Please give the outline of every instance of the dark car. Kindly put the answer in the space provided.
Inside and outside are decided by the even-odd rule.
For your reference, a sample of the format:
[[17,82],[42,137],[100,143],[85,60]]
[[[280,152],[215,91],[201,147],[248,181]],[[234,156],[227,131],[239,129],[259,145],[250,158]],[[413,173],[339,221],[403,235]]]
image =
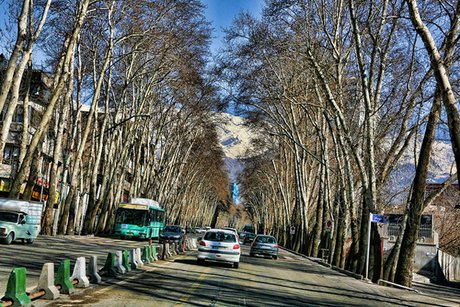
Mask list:
[[173,225],[167,225],[160,234],[159,237],[160,242],[182,242],[183,236],[184,236],[184,232],[181,226]]
[[245,233],[244,240],[244,244],[252,243],[254,239],[257,236],[253,233]]
[[279,245],[277,244],[277,240],[273,236],[265,235],[257,235],[253,242],[251,246],[250,252],[250,256],[261,255],[265,256],[269,256],[274,259],[278,259],[278,253]]

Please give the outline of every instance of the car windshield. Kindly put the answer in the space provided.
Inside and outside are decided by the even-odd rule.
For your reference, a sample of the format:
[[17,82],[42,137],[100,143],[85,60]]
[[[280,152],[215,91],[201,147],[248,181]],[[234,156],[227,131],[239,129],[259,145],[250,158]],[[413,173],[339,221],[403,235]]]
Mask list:
[[181,228],[178,226],[167,226],[164,228],[164,232],[181,232]]
[[10,222],[17,223],[18,221],[18,215],[17,213],[7,212],[0,212],[0,221]]
[[204,240],[212,241],[225,242],[234,242],[236,241],[236,237],[234,234],[223,232],[207,232],[204,237]]
[[256,238],[256,242],[261,243],[276,244],[276,239],[273,237],[259,236]]

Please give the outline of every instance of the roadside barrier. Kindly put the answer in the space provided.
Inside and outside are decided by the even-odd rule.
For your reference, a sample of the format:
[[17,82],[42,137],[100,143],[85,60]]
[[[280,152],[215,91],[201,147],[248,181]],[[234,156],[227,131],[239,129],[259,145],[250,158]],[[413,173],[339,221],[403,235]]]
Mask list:
[[142,261],[146,263],[148,263],[152,262],[150,256],[148,246],[145,246],[142,250]]
[[125,269],[126,272],[128,272],[132,270],[130,261],[129,260],[129,252],[127,250],[123,250],[121,253],[122,259],[122,265]]
[[138,269],[140,266],[137,260],[137,254],[136,249],[131,249],[129,252],[129,258],[128,260],[130,264],[132,269]]
[[116,258],[116,268],[118,273],[124,274],[126,273],[126,269],[123,265],[123,260],[122,251],[117,251],[115,252]]
[[100,274],[98,273],[97,262],[97,256],[93,255],[92,255],[89,262],[88,269],[90,282],[94,284],[98,284],[101,283],[102,280]]
[[85,257],[80,257],[76,259],[76,261],[72,276],[71,275],[70,280],[78,280],[78,285],[77,287],[81,288],[85,288],[89,287],[90,282],[86,274],[86,262]]
[[156,246],[152,245],[151,244],[152,256],[154,261],[158,261],[158,256]]
[[197,239],[195,238],[190,238],[190,243],[192,251],[193,249],[197,249]]
[[116,261],[116,257],[114,253],[109,252],[104,266],[101,270],[102,272],[106,272],[107,276],[112,277],[116,277],[117,275]]
[[61,295],[54,283],[54,263],[45,263],[42,269],[37,287],[34,289],[32,293],[36,293],[42,290],[46,293],[42,297],[48,300],[52,300],[56,299]]
[[60,297],[61,294],[71,294],[75,292],[75,287],[82,288],[89,287],[90,283],[97,284],[101,283],[102,278],[99,272],[105,272],[104,276],[111,277],[116,277],[119,273],[123,274],[134,269],[141,267],[146,262],[158,261],[159,255],[171,257],[173,252],[179,248],[178,244],[173,243],[171,244],[164,244],[158,248],[153,245],[149,245],[142,248],[121,251],[109,252],[106,259],[104,267],[99,271],[97,264],[97,256],[93,255],[89,258],[88,268],[85,257],[78,257],[73,268],[72,275],[70,275],[70,259],[65,259],[59,265],[55,276],[55,270],[54,263],[44,263],[37,286],[32,289],[29,294],[26,291],[26,268],[19,267],[12,270],[9,277],[7,286],[4,297],[0,297],[0,307],[15,306],[32,306],[32,300],[39,298],[50,300],[54,300]]
[[142,253],[141,248],[136,248],[136,257],[137,261],[140,266],[143,266],[144,264],[141,258],[142,258]]
[[4,298],[10,302],[11,304],[3,303],[4,307],[13,305],[26,306],[31,306],[31,300],[28,296],[26,292],[26,268],[16,268],[12,270],[9,278]]
[[148,258],[150,261],[151,262],[155,261],[154,260],[151,247],[152,246],[148,245],[146,247]]
[[54,283],[61,286],[60,292],[66,294],[70,294],[74,292],[74,287],[70,278],[70,260],[68,259],[64,259],[60,264],[58,268],[58,270]]

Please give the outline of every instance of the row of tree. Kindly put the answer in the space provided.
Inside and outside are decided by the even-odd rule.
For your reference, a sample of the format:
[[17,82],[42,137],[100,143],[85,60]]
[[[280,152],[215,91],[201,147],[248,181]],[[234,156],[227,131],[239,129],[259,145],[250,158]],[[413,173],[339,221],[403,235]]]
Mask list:
[[[424,1],[406,0],[340,1],[268,0],[260,20],[243,13],[227,31],[227,45],[216,71],[233,87],[232,98],[236,100],[261,136],[257,143],[269,149],[248,160],[240,182],[246,210],[264,231],[276,234],[282,243],[311,256],[321,256],[321,248],[329,249],[329,261],[334,265],[365,275],[368,228],[372,227],[370,274],[373,281],[382,278],[411,286],[414,253],[422,211],[441,191],[425,196],[429,163],[436,132],[443,128],[449,132],[457,167],[460,163],[460,129],[458,105],[459,77],[459,49],[460,1]],[[415,143],[419,151],[415,152],[416,170],[407,200],[407,208],[402,232],[387,260],[383,261],[378,228],[368,220],[370,213],[381,213],[394,197],[394,171],[403,155]],[[453,173],[441,190],[457,178]],[[292,224],[296,230],[293,236],[289,230]],[[447,125],[440,119],[447,119]]]
[[[204,7],[198,0],[122,1],[115,0],[43,1],[10,1],[10,24],[17,27],[16,38],[11,44],[8,62],[1,73],[0,109],[5,109],[0,137],[1,151],[9,140],[13,115],[18,108],[24,109],[22,132],[17,141],[21,144],[16,171],[13,175],[9,197],[29,199],[38,177],[49,179],[49,194],[43,224],[43,234],[53,234],[53,208],[58,207],[54,230],[59,234],[72,234],[77,230],[84,234],[110,232],[113,226],[116,206],[125,197],[143,197],[156,199],[166,209],[168,222],[190,226],[215,223],[219,212],[226,209],[230,203],[228,178],[214,125],[214,111],[220,107],[215,89],[205,75],[211,29],[203,16]],[[49,79],[46,98],[37,123],[31,124],[27,113],[31,102],[31,76],[36,69],[31,65],[34,49],[40,50],[41,59],[48,61]],[[50,164],[46,174],[41,174],[39,163]],[[58,192],[57,204],[54,195]]]

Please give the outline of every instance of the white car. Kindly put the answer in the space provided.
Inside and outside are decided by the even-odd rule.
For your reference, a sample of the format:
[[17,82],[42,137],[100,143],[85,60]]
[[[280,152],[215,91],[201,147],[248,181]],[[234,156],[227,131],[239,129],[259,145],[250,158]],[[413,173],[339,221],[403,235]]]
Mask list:
[[231,230],[217,229],[212,229],[207,231],[200,242],[199,240],[197,260],[198,264],[204,264],[206,260],[226,262],[232,263],[234,268],[238,268],[241,252],[240,245],[238,241],[238,237]]

